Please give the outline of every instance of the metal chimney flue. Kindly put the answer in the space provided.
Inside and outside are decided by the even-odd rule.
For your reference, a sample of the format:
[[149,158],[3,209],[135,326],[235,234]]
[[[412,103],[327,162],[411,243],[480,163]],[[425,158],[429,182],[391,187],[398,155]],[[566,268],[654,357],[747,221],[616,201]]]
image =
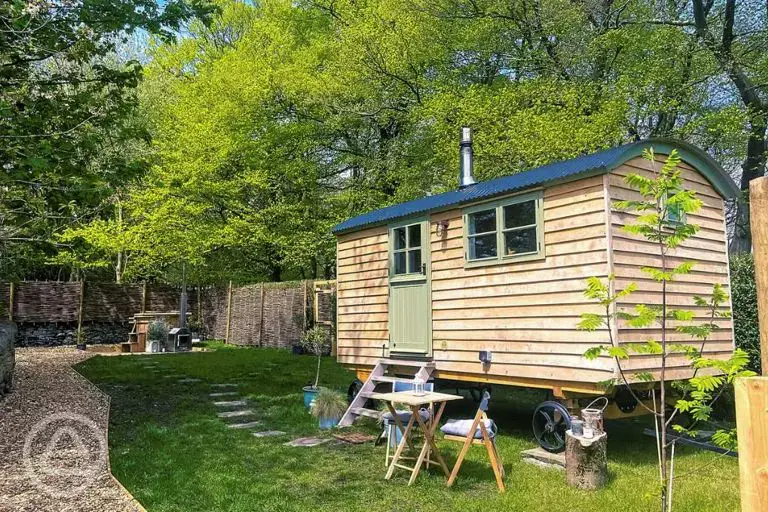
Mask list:
[[459,188],[461,189],[476,183],[473,176],[473,148],[471,128],[469,127],[462,127],[461,131],[460,150],[459,175]]

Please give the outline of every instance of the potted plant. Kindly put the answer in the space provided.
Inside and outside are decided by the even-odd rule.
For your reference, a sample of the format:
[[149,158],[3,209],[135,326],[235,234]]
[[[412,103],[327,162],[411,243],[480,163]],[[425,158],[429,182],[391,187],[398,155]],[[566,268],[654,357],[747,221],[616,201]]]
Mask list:
[[306,331],[301,337],[300,342],[305,351],[314,354],[317,358],[316,377],[313,385],[308,385],[303,388],[304,394],[304,401],[305,407],[309,408],[313,400],[315,399],[318,392],[318,387],[320,372],[321,357],[325,352],[329,343],[329,337],[327,331],[317,326]]
[[[148,344],[147,351],[152,352],[159,352],[168,336],[169,328],[165,322],[156,320],[150,323],[148,327],[147,336]],[[152,350],[151,348],[153,343],[157,343],[157,350]]]
[[332,428],[336,426],[346,410],[348,405],[345,395],[336,391],[326,388],[321,388],[315,396],[311,410],[312,415],[319,419],[319,428],[324,430]]

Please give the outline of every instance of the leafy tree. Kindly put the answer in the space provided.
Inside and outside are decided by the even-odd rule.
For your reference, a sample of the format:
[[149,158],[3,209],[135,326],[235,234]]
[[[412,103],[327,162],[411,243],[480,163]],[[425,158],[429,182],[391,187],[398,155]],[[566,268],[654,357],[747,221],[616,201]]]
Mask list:
[[[678,276],[688,274],[694,267],[693,262],[684,262],[671,268],[668,259],[669,252],[697,233],[698,225],[687,223],[687,214],[696,212],[702,204],[693,191],[686,190],[679,168],[680,158],[673,150],[660,169],[652,150],[647,150],[645,156],[651,163],[656,174],[653,179],[636,174],[628,174],[626,182],[643,196],[641,200],[619,201],[613,204],[618,209],[638,212],[636,222],[622,226],[626,232],[643,237],[657,246],[660,267],[645,267],[640,269],[661,285],[661,304],[638,304],[633,311],[617,311],[616,303],[637,289],[634,283],[614,292],[611,275],[606,284],[597,278],[588,278],[585,296],[598,302],[606,309],[604,314],[584,313],[578,328],[592,331],[603,328],[609,333],[611,345],[591,347],[584,355],[590,360],[605,354],[613,358],[619,370],[620,381],[612,380],[607,385],[623,384],[639,404],[652,414],[656,425],[660,475],[659,488],[661,512],[671,511],[671,492],[673,479],[669,449],[667,430],[679,412],[691,413],[694,423],[689,428],[674,424],[675,430],[692,435],[697,424],[709,419],[714,403],[735,378],[754,375],[747,367],[750,357],[739,348],[726,360],[706,357],[706,343],[712,332],[718,329],[715,319],[730,317],[730,312],[724,309],[728,298],[721,284],[714,284],[711,297],[694,297],[694,305],[707,311],[707,322],[700,324],[686,324],[696,319],[695,311],[668,308],[667,286]],[[672,413],[667,412],[668,360],[677,355],[689,357],[694,376],[686,381],[673,383],[681,394]],[[660,328],[661,340],[651,339],[641,344],[630,344],[614,339],[613,328],[620,320],[635,328]],[[660,364],[658,375],[648,372],[627,372],[622,366],[633,354],[657,356]],[[634,383],[659,381],[660,400],[650,408],[641,401],[630,385]],[[735,449],[735,430],[721,430],[712,437],[714,442],[729,449]],[[671,321],[678,323],[676,331],[690,335],[695,344],[672,343],[667,339]]]
[[[134,92],[141,75],[141,66],[134,60],[124,61],[117,57],[118,45],[140,28],[170,39],[186,18],[205,15],[210,9],[196,0],[191,3],[180,0],[165,2],[163,8],[151,0],[66,0],[11,0],[0,4],[0,160],[4,165],[0,177],[0,241],[4,254],[35,255],[38,263],[54,251],[49,237],[68,225],[91,217],[103,199],[112,195],[116,187],[129,181],[144,170],[140,147],[147,134],[135,116],[136,98]],[[7,261],[5,278],[19,277],[18,257],[15,265]]]

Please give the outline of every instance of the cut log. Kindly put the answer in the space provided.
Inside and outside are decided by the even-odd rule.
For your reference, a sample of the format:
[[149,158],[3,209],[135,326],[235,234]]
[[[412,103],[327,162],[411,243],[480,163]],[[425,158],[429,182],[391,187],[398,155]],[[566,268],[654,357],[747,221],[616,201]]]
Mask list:
[[571,486],[585,490],[594,490],[603,486],[607,478],[607,434],[605,433],[591,439],[586,439],[582,437],[573,436],[571,431],[566,431],[566,450],[565,454],[567,483]]

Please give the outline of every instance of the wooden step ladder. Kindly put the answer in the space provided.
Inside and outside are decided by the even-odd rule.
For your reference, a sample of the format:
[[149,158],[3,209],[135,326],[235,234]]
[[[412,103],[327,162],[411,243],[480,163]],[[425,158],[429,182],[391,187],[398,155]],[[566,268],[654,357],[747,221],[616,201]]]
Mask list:
[[[396,382],[414,382],[417,378],[426,383],[430,378],[435,367],[433,361],[419,361],[400,359],[380,359],[374,368],[360,390],[339,422],[339,427],[344,427],[352,425],[356,419],[362,416],[379,419],[383,412],[363,407],[376,390],[377,386],[389,388],[379,392],[389,392],[393,390]],[[406,368],[413,373],[413,377],[409,378],[400,377],[390,374],[399,368]]]

